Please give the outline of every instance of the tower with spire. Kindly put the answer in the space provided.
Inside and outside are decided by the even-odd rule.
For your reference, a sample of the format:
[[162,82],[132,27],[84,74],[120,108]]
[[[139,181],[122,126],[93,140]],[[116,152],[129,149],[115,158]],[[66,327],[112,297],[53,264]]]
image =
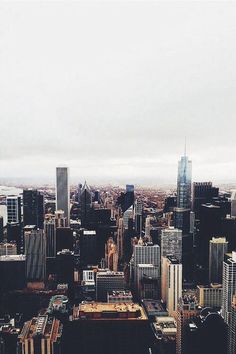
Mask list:
[[181,157],[181,159],[178,164],[178,168],[177,187],[177,207],[187,209],[191,208],[191,192],[192,170],[192,163],[188,158],[186,154],[186,139],[185,137],[184,152],[184,156]]
[[82,188],[81,193],[80,199],[81,201],[81,222],[83,227],[87,227],[91,210],[92,200],[92,194],[91,190],[87,184],[86,180]]

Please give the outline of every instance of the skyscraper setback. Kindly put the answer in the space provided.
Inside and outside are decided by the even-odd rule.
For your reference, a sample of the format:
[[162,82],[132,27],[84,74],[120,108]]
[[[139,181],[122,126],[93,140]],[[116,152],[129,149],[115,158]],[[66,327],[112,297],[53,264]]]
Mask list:
[[69,180],[69,174],[68,167],[57,167],[56,170],[56,204],[57,210],[63,210],[68,223],[69,223],[70,215],[70,201]]
[[178,168],[177,187],[177,207],[179,208],[183,208],[187,209],[191,208],[191,189],[192,169],[192,163],[185,154],[185,155],[181,157],[181,159],[178,164]]

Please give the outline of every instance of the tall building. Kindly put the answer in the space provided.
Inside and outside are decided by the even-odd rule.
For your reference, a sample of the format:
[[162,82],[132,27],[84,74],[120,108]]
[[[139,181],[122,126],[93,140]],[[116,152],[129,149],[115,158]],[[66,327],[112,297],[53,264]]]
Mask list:
[[195,214],[197,220],[200,216],[200,209],[202,204],[211,203],[212,203],[213,199],[213,198],[218,197],[219,193],[219,188],[214,187],[212,186],[212,182],[194,182],[193,184],[193,188],[192,209]]
[[131,206],[123,213],[123,217],[124,227],[127,231],[129,225],[129,221],[130,219],[133,220],[133,206]]
[[3,255],[1,256],[0,257],[0,293],[3,293],[3,291],[16,290],[20,289],[24,289],[26,284],[25,269],[25,265],[26,259],[25,255]]
[[29,321],[25,323],[21,332],[18,338],[17,354],[53,354],[53,353],[57,354],[61,353],[61,349],[62,325],[59,320],[53,317],[46,315],[39,315],[38,317],[34,317]]
[[228,243],[225,238],[215,238],[213,237],[209,244],[209,282],[211,283],[215,283],[222,284],[223,268],[224,255],[227,253],[228,249]]
[[119,218],[118,221],[117,239],[117,243],[118,253],[119,259],[122,260],[124,256],[124,225],[123,218]]
[[142,212],[143,206],[141,200],[137,199],[136,200],[134,205],[134,209],[135,227],[135,232],[140,236],[142,232]]
[[162,299],[166,304],[169,315],[172,316],[176,313],[179,300],[182,296],[182,265],[179,260],[175,257],[170,255],[162,258],[162,280],[161,284],[162,292]]
[[4,232],[3,227],[4,223],[3,218],[4,217],[0,216],[0,242],[2,242],[4,237]]
[[236,217],[236,190],[233,190],[231,196],[231,215],[232,217]]
[[82,266],[86,267],[89,265],[93,265],[97,264],[98,260],[97,245],[98,245],[97,240],[97,234],[95,230],[82,230],[82,234],[80,236],[80,261]]
[[32,230],[28,231],[25,231],[25,236],[24,234],[25,242],[26,268],[26,277],[29,282],[39,282],[45,280],[46,270],[46,241],[45,236],[43,230]]
[[7,238],[8,242],[15,242],[17,245],[17,251],[19,254],[22,253],[23,240],[22,237],[22,227],[20,223],[8,223],[7,226]]
[[231,318],[229,323],[228,338],[228,354],[235,354],[236,352],[236,294],[234,294],[231,306]]
[[118,253],[117,246],[114,241],[112,237],[110,237],[107,242],[105,246],[105,255],[106,267],[110,270],[116,272],[118,271]]
[[114,272],[107,270],[102,270],[97,272],[96,283],[96,295],[97,301],[107,301],[107,293],[114,290],[125,290],[125,280],[124,273],[122,272]]
[[7,222],[10,223],[21,223],[21,199],[20,197],[11,195],[12,196],[7,196],[6,200],[7,208]]
[[63,249],[67,249],[72,250],[73,248],[73,232],[71,228],[69,227],[60,227],[56,228],[56,250],[57,252],[63,250]]
[[159,267],[152,264],[138,264],[136,268],[136,274],[135,285],[137,292],[141,299],[156,299],[158,298],[160,281],[160,269]]
[[161,230],[161,257],[166,257],[167,255],[171,255],[175,256],[178,261],[181,262],[182,260],[182,231],[173,227],[171,227]]
[[216,308],[221,308],[222,304],[222,300],[223,292],[222,284],[212,284],[208,285],[199,285],[197,286],[198,290],[198,295],[197,295],[199,303],[199,305],[203,308],[207,307]]
[[41,193],[36,190],[24,190],[23,193],[23,216],[24,226],[29,225],[36,225],[37,228],[42,229],[43,229],[44,219],[44,197]]
[[191,207],[191,189],[192,169],[192,163],[185,154],[185,155],[181,157],[181,159],[178,164],[178,168],[177,187],[177,207],[180,208],[190,209]]
[[139,264],[152,264],[155,266],[161,267],[160,266],[160,247],[157,245],[153,245],[152,243],[148,243],[146,244],[141,245],[139,244],[134,246],[134,267],[135,267]]
[[91,211],[92,203],[92,193],[85,180],[84,186],[82,188],[80,197],[81,211],[81,223],[83,227],[87,227],[89,224],[89,220]]
[[44,229],[46,240],[46,253],[47,257],[55,257],[56,255],[56,232],[55,219],[51,218],[51,219],[45,221],[44,224]]
[[70,218],[70,195],[69,176],[69,172],[68,167],[57,167],[56,170],[56,209],[59,210],[63,210],[64,214],[67,219],[68,224],[69,226]]
[[66,219],[65,214],[63,210],[56,210],[55,213],[55,226],[56,228],[63,227],[67,227],[67,217]]
[[229,324],[231,317],[232,306],[231,306],[233,299],[233,297],[236,293],[236,252],[232,251],[232,257],[226,255],[223,264],[223,289],[222,310],[222,316],[227,324]]
[[151,217],[149,215],[146,217],[145,224],[145,238],[148,242],[152,242],[151,235]]

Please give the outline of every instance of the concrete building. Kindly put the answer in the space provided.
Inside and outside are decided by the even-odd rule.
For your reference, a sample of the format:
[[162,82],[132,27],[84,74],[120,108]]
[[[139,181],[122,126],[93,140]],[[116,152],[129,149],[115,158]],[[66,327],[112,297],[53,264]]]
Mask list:
[[198,292],[197,298],[198,297],[199,304],[202,308],[206,307],[210,307],[215,308],[215,307],[220,308],[222,304],[223,290],[223,289],[221,284],[212,284],[208,285],[199,285],[197,286]]
[[228,249],[228,243],[225,238],[215,238],[213,237],[209,244],[209,283],[216,283],[221,284],[222,282],[223,270],[223,265],[224,255],[227,253]]
[[107,294],[109,291],[118,290],[125,290],[125,280],[124,273],[122,272],[114,272],[107,270],[101,270],[97,272],[96,281],[96,295],[97,301],[107,301]]
[[223,263],[223,289],[222,310],[222,316],[227,324],[229,324],[232,309],[232,305],[233,297],[236,293],[236,252],[232,251],[232,256],[229,255],[225,256],[225,259]]
[[181,263],[182,259],[182,231],[173,227],[171,227],[161,230],[161,257],[165,257],[168,255],[172,255],[176,257]]
[[69,225],[70,215],[70,197],[69,176],[69,171],[68,167],[57,167],[56,170],[56,209],[59,210],[63,210],[64,214],[67,219],[67,225]]
[[7,210],[7,222],[10,223],[21,223],[21,198],[22,197],[10,195],[12,196],[7,196],[6,200]]

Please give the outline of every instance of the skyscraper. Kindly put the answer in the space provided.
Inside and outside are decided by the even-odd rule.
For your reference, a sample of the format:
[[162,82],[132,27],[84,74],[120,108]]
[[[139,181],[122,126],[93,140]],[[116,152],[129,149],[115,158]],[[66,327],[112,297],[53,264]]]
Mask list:
[[236,293],[233,297],[232,303],[231,306],[232,306],[231,313],[231,318],[229,323],[228,340],[228,354],[235,354],[236,352]]
[[56,206],[57,210],[63,210],[68,223],[69,225],[70,219],[70,199],[69,178],[69,174],[68,167],[57,167],[56,170]]
[[10,223],[20,223],[21,221],[21,199],[20,197],[11,195],[6,198],[7,210],[7,222]]
[[142,212],[143,206],[141,200],[136,199],[134,207],[135,224],[135,232],[139,235],[141,235],[142,229]]
[[47,220],[45,221],[44,225],[44,229],[46,240],[46,253],[47,257],[55,257],[56,255],[56,232],[55,219],[51,218],[53,219]]
[[192,168],[192,163],[185,154],[185,155],[181,157],[181,159],[178,164],[178,168],[177,187],[177,207],[180,208],[184,208],[188,209],[191,208],[191,188]]
[[215,238],[213,237],[209,244],[209,282],[212,283],[217,283],[222,284],[223,265],[224,257],[225,253],[227,253],[228,247],[228,243],[225,238]]
[[232,257],[226,256],[225,257],[223,264],[223,289],[222,310],[222,316],[227,324],[229,324],[231,319],[231,316],[233,296],[236,294],[236,252],[232,251]]
[[89,218],[91,210],[92,202],[92,193],[89,187],[85,181],[84,185],[81,191],[80,201],[81,207],[81,222],[83,227],[87,227],[89,222]]
[[171,227],[161,230],[161,257],[165,257],[168,255],[172,255],[176,257],[181,263],[182,259],[182,231],[173,227]]
[[208,203],[212,203],[212,201],[214,197],[218,197],[219,193],[219,188],[218,188],[212,186],[212,182],[194,182],[193,185],[193,191],[192,206],[192,210],[194,211],[196,219],[199,219],[200,215],[200,209],[202,204]]
[[38,228],[43,229],[44,217],[44,197],[41,193],[36,190],[28,189],[30,190],[24,190],[23,193],[23,214],[24,226],[29,225],[34,225]]
[[25,244],[26,266],[26,276],[27,280],[33,282],[44,281],[46,273],[46,241],[43,230],[32,230],[30,231],[25,231]]
[[233,190],[231,196],[231,216],[234,217],[236,216],[236,190]]
[[162,258],[162,283],[161,281],[162,295],[163,295],[162,300],[166,302],[167,309],[170,316],[172,316],[176,313],[179,300],[182,296],[182,265],[176,257],[170,255]]

